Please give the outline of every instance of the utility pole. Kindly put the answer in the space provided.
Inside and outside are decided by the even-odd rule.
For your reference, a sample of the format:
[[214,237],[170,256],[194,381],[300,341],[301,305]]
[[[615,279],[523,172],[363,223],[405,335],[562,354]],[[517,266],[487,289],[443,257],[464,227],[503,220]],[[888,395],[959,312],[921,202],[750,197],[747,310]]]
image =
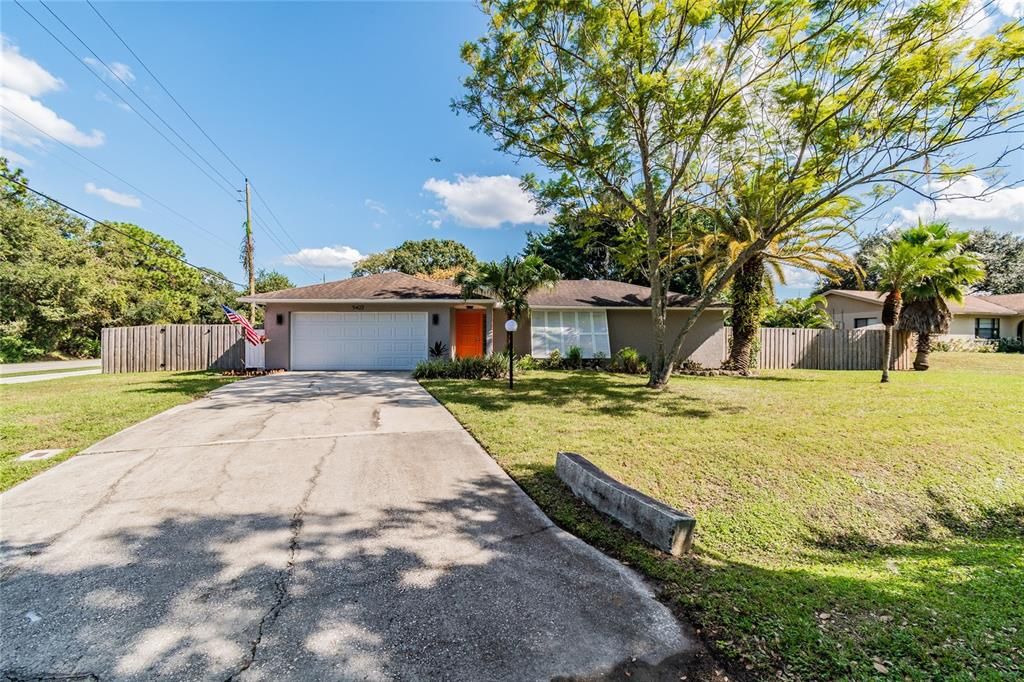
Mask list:
[[[247,219],[246,222],[246,268],[248,273],[249,295],[251,296],[255,295],[254,252],[254,246],[252,228],[252,219],[250,187],[247,177],[245,180],[245,198]],[[255,324],[256,320],[255,312],[256,308],[256,303],[250,303],[250,323]]]

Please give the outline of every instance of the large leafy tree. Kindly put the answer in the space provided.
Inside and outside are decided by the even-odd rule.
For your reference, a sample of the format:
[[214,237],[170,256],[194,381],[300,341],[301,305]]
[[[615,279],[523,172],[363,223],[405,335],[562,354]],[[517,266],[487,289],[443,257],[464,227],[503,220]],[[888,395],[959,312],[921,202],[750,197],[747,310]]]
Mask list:
[[257,272],[255,280],[255,288],[257,293],[266,293],[291,288],[295,286],[293,282],[285,275],[275,270],[266,270],[261,268]]
[[907,230],[901,235],[901,239],[927,249],[936,260],[936,266],[933,272],[919,282],[908,287],[904,297],[905,302],[897,327],[917,333],[917,351],[913,365],[916,371],[928,370],[932,334],[947,334],[952,316],[946,301],[962,302],[966,288],[982,280],[985,274],[983,263],[975,254],[966,251],[971,233],[952,231],[947,223],[932,223]]
[[[482,296],[493,298],[500,303],[505,312],[507,320],[520,320],[529,309],[528,297],[530,293],[543,287],[550,287],[560,280],[559,273],[537,256],[529,255],[521,258],[509,256],[498,262],[479,263],[473,269],[460,272],[455,281],[461,286],[463,297],[467,299]],[[513,353],[512,332],[507,332],[507,349]]]
[[447,275],[472,267],[477,261],[474,253],[462,243],[452,240],[427,239],[405,241],[399,246],[367,256],[356,263],[353,270],[353,277],[392,271],[402,272],[406,274],[431,276],[443,271]]
[[893,356],[893,337],[894,327],[898,323],[902,309],[904,292],[909,288],[920,286],[927,278],[936,274],[942,264],[925,245],[912,241],[900,239],[892,242],[878,251],[872,259],[871,270],[877,276],[879,283],[879,291],[885,293],[882,314],[882,322],[885,328],[883,350],[881,361],[882,372],[881,383],[889,383],[889,371]]
[[[560,272],[564,279],[607,279],[646,286],[650,282],[646,269],[646,261],[636,247],[635,231],[631,232],[628,220],[607,211],[565,206],[557,215],[546,232],[529,232],[523,255],[536,255]],[[677,263],[673,264],[673,273],[667,285],[672,292],[693,296],[699,295],[700,289],[696,256],[680,255]]]
[[858,0],[823,3],[806,0],[761,0],[750,4],[724,0],[662,0],[624,4],[607,0],[505,0],[484,5],[490,22],[486,36],[463,47],[463,57],[473,71],[465,80],[466,93],[454,106],[474,118],[475,127],[495,137],[501,149],[536,159],[556,177],[537,186],[543,203],[617,202],[642,236],[652,292],[653,351],[650,386],[663,385],[691,327],[744,263],[767,246],[775,234],[759,235],[713,278],[674,340],[666,339],[666,290],[676,249],[691,236],[678,231],[675,214],[713,203],[737,162],[755,156],[762,171],[773,173],[787,219],[775,226],[779,233],[806,222],[822,206],[855,192],[892,184],[921,191],[926,170],[934,166],[948,180],[970,171],[961,153],[971,142],[1019,124],[1017,83],[1023,78],[1024,29],[1013,23],[982,39],[966,37],[972,11],[967,0],[948,0],[916,4]]
[[181,261],[185,258],[184,249],[175,242],[131,223],[111,223],[94,225],[90,233],[90,240],[97,255],[116,269],[117,296],[116,303],[117,323],[129,325],[191,322],[197,317],[203,286],[201,272]]
[[73,355],[92,355],[98,351],[99,328],[116,320],[115,302],[120,298],[117,269],[97,255],[90,244],[88,225],[55,205],[22,196],[19,201],[0,201],[0,353],[6,361],[19,361],[57,351]]
[[217,273],[198,271],[181,262],[185,252],[178,244],[133,224],[119,223],[92,226],[56,204],[36,198],[20,184],[28,181],[0,157],[0,290],[0,356],[13,362],[56,352],[76,356],[96,355],[99,350],[99,334],[103,326],[177,322],[223,322],[221,303],[236,307],[237,291]]
[[976,254],[984,264],[985,277],[971,286],[974,291],[992,294],[1010,294],[1024,292],[1024,236],[998,232],[988,228],[971,232],[967,248]]

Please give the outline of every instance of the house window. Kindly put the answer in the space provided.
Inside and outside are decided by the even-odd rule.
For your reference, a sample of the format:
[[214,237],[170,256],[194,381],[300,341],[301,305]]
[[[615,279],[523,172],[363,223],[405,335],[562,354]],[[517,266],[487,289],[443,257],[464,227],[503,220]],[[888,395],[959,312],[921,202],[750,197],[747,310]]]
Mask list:
[[975,337],[981,339],[999,339],[999,318],[975,318]]
[[854,318],[854,328],[861,328],[869,326],[869,325],[878,324],[878,318],[872,317],[865,318]]
[[564,356],[572,346],[580,346],[584,358],[592,358],[598,353],[610,356],[610,349],[606,311],[572,311],[532,310],[531,315],[531,354],[538,357],[548,357],[552,351],[557,350]]

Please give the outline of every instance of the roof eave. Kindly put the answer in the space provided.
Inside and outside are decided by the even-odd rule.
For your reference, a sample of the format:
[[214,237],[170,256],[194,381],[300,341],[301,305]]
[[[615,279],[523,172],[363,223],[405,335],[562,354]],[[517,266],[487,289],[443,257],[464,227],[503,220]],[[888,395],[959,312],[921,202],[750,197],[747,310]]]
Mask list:
[[390,304],[425,303],[486,304],[495,302],[490,299],[433,298],[420,298],[416,297],[404,298],[377,298],[357,299],[353,298],[335,299],[283,298],[262,298],[255,296],[245,296],[237,298],[238,302],[259,304],[282,303],[346,304]]

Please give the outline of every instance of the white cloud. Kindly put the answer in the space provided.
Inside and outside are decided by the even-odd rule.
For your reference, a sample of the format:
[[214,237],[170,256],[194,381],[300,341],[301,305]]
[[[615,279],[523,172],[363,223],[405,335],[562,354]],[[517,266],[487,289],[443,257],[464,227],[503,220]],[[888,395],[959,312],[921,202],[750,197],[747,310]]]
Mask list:
[[964,228],[990,226],[997,229],[1019,232],[1024,230],[1024,187],[999,187],[988,190],[989,184],[982,178],[972,175],[958,180],[940,192],[937,201],[921,200],[910,208],[897,207],[893,210],[897,219],[905,225],[917,224],[918,220],[929,221],[933,220],[946,221],[957,227]]
[[369,209],[378,213],[382,215],[387,215],[388,212],[384,205],[374,200],[368,198],[364,201],[364,205]]
[[63,88],[64,84],[62,80],[54,76],[36,62],[21,55],[19,49],[0,34],[0,81],[4,86],[33,97]]
[[109,62],[109,68],[95,58],[90,57],[86,57],[82,60],[95,71],[109,80],[121,81],[128,83],[134,82],[136,78],[130,66],[117,61]]
[[38,132],[18,118],[22,119],[60,141],[74,146],[91,147],[102,145],[105,138],[102,132],[94,129],[89,133],[80,130],[72,123],[62,118],[42,103],[26,94],[2,85],[0,89],[0,103],[17,116],[10,116],[5,112],[0,112],[0,131],[6,139],[28,146],[37,146],[43,141]]
[[818,275],[810,271],[787,265],[783,265],[783,273],[785,278],[786,286],[803,289],[806,288],[813,288],[818,283]]
[[365,256],[354,248],[342,245],[336,245],[317,248],[304,248],[295,253],[284,256],[283,261],[286,265],[304,266],[333,269],[350,269],[356,262]]
[[989,7],[990,3],[986,0],[970,0],[966,7],[964,14],[965,23],[961,28],[961,32],[972,38],[979,38],[989,33],[995,25],[995,19],[989,11]]
[[460,176],[455,182],[431,177],[424,183],[423,188],[432,193],[444,204],[445,212],[460,223],[468,227],[485,228],[499,228],[503,223],[520,224],[548,224],[550,216],[538,215],[531,196],[520,187],[519,179],[509,175],[491,176]]
[[100,197],[110,203],[126,207],[137,208],[141,207],[142,203],[140,199],[134,195],[118,192],[114,190],[106,188],[98,187],[92,182],[87,182],[84,187],[86,192]]
[[123,101],[115,100],[104,92],[98,91],[95,96],[96,100],[114,105],[124,111],[128,112],[132,111],[131,107]]
[[62,142],[76,146],[91,147],[101,145],[105,139],[103,133],[97,130],[87,133],[80,130],[72,123],[64,119],[37,99],[41,95],[64,88],[64,82],[51,74],[36,62],[22,55],[16,47],[0,34],[0,104],[15,115],[0,110],[0,137],[11,143],[30,147],[40,145],[42,140],[34,126]]
[[995,4],[1001,13],[1009,17],[1018,18],[1024,18],[1024,0],[996,0]]
[[435,209],[426,209],[423,213],[429,225],[435,229],[439,229],[441,226],[443,218],[443,213]]
[[28,158],[10,149],[0,147],[0,156],[5,157],[11,164],[23,166],[30,166],[31,162]]

